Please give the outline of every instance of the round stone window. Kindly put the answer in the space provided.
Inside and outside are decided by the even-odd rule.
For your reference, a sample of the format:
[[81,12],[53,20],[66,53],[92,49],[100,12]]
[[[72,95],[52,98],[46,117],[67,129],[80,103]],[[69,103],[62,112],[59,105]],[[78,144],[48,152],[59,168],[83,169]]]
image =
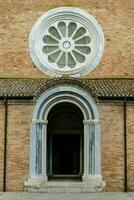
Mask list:
[[72,7],[62,7],[54,9],[47,12],[40,17],[34,25],[31,31],[29,41],[30,54],[36,66],[48,75],[55,77],[60,77],[66,75],[72,77],[79,77],[85,75],[94,69],[99,62],[102,56],[104,49],[104,38],[102,30],[100,26],[96,20],[92,16],[86,12],[80,9]]

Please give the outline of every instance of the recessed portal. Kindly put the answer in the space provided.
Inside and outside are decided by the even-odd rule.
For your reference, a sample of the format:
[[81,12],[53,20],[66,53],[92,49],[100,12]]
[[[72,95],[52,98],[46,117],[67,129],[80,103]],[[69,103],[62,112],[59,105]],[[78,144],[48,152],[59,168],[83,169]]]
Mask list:
[[[46,182],[49,180],[56,178],[56,180],[61,181],[74,179],[76,180],[81,180],[81,183],[77,184],[77,187],[84,188],[81,190],[86,191],[88,187],[89,190],[98,191],[102,190],[103,186],[102,178],[101,174],[100,155],[100,134],[99,117],[97,108],[92,98],[88,93],[77,87],[69,86],[65,86],[57,86],[46,91],[42,94],[37,103],[34,110],[31,128],[30,131],[30,174],[27,185],[31,187],[37,188],[44,187],[48,190],[53,184],[58,185],[55,181],[51,183]],[[61,187],[65,188],[68,184],[67,185],[61,182]],[[67,84],[71,84],[71,82],[67,82]]]
[[83,172],[83,115],[81,111],[76,105],[69,103],[59,103],[50,110],[48,117],[48,126],[47,147],[47,173],[48,177],[78,177],[82,176]]

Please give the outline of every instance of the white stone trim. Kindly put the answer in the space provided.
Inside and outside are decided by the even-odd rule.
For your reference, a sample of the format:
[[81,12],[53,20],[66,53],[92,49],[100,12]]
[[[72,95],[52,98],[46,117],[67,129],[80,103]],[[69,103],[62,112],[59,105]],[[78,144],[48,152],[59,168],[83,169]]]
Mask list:
[[83,123],[88,124],[98,124],[99,123],[99,119],[89,119],[87,120],[83,120]]
[[36,186],[36,187],[41,185],[41,183],[46,182],[48,180],[47,176],[32,176],[28,178],[28,180],[24,182],[24,185],[29,187],[32,186],[32,187],[35,186]]
[[[57,88],[50,89],[43,93],[39,99],[36,105],[34,110],[32,123],[30,135],[30,168],[29,185],[32,184],[32,180],[34,180],[32,185],[36,184],[36,176],[37,178],[37,183],[43,184],[47,179],[47,157],[46,153],[47,149],[47,117],[52,107],[59,103],[64,102],[68,102],[73,103],[79,107],[83,114],[84,120],[83,119],[84,127],[84,166],[82,179],[85,183],[87,181],[92,177],[101,176],[101,162],[100,139],[99,117],[98,113],[97,108],[91,96],[85,92],[80,89],[74,87],[60,86],[55,87]],[[38,126],[41,126],[42,134],[41,132],[42,138],[41,142],[42,146],[42,159],[41,164],[42,170],[41,174],[36,174],[36,165],[36,152],[36,139],[37,135],[36,131]]]
[[[78,77],[83,76],[95,69],[101,58],[103,54],[104,48],[104,37],[103,32],[101,27],[94,17],[85,11],[81,9],[74,7],[59,7],[48,11],[38,18],[33,27],[30,34],[29,39],[29,48],[31,57],[36,66],[42,71],[46,74],[55,77],[60,77],[66,75],[72,77]],[[76,23],[77,27],[77,31],[82,26],[86,31],[84,37],[86,36],[91,38],[91,42],[84,47],[88,46],[91,50],[89,54],[80,52],[86,58],[83,62],[79,61],[77,56],[73,54],[74,51],[78,53],[78,49],[75,48],[76,44],[76,40],[74,41],[73,37],[69,36],[63,37],[61,33],[62,38],[58,40],[57,47],[59,52],[60,49],[61,53],[54,59],[49,59],[50,54],[42,52],[45,47],[50,45],[43,42],[44,34],[47,36],[52,36],[49,31],[49,28],[54,27],[58,30],[58,23],[63,21],[66,25],[69,23]],[[57,64],[57,59],[61,59],[60,58],[63,52],[69,56],[70,53],[76,64],[75,67],[70,67],[67,65],[60,67]],[[63,43],[67,41],[71,44],[70,49],[65,50]],[[54,50],[55,53],[58,50]],[[61,60],[67,60],[67,55],[66,59]],[[51,60],[52,62],[48,61]]]
[[48,121],[46,120],[33,119],[32,118],[32,123],[35,124],[48,124]]
[[[99,116],[98,111],[95,103],[92,97],[84,91],[78,88],[73,87],[69,86],[60,86],[53,88],[49,90],[48,90],[41,95],[35,107],[33,115],[33,119],[37,119],[38,117],[38,110],[39,112],[41,105],[43,111],[43,103],[45,99],[47,99],[47,103],[52,101],[56,96],[56,95],[60,96],[61,96],[63,102],[66,102],[65,97],[64,99],[65,96],[70,97],[74,97],[74,99],[77,99],[84,105],[89,114],[89,115],[91,119],[91,115],[90,110],[92,107],[93,113],[94,111],[94,115],[98,120]],[[82,110],[82,112],[84,116],[84,120],[90,119],[88,118],[87,117],[84,112],[84,111],[80,105],[76,105]],[[91,108],[89,108],[85,102],[79,99],[81,98],[81,99],[85,99],[91,107]],[[45,114],[44,119],[47,120],[47,115],[46,116]],[[71,94],[63,94],[67,92]],[[75,100],[72,103],[76,104]],[[39,119],[41,117],[42,117],[40,113]],[[53,96],[53,97],[52,97],[49,99],[50,96]],[[54,94],[55,94],[54,97],[53,95]],[[59,103],[58,101],[57,103]],[[46,107],[46,104],[45,105]]]

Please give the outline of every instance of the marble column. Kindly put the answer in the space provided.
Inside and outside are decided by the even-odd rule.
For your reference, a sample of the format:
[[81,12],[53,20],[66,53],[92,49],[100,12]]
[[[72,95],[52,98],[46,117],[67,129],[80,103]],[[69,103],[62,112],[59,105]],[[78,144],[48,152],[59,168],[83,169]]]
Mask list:
[[84,165],[83,174],[83,178],[82,176],[83,181],[86,181],[88,179],[89,171],[89,128],[88,124],[84,119],[83,123],[84,121]]
[[43,181],[47,181],[47,165],[46,167],[47,159],[47,125],[48,121],[46,120],[38,120],[38,119],[32,121],[31,130],[31,135],[30,148],[31,146],[30,153],[30,178],[29,176],[30,182],[40,183]]
[[83,177],[83,181],[87,181],[91,179],[92,176],[92,178],[97,175],[97,176],[101,174],[100,165],[100,139],[99,124],[99,120],[97,119],[88,119],[90,120],[85,120],[83,121],[84,125],[84,168]]

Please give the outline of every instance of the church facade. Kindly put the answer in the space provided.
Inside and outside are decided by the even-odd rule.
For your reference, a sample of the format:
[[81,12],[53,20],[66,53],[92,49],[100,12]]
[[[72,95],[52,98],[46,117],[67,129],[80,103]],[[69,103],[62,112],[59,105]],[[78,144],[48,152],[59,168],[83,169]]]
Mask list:
[[[0,158],[0,191],[23,191],[52,192],[56,191],[63,192],[86,192],[109,191],[134,191],[134,161],[133,157],[134,149],[134,72],[132,56],[132,47],[133,39],[132,35],[131,8],[120,0],[117,4],[104,3],[102,7],[99,0],[95,3],[86,0],[82,2],[83,6],[78,2],[64,2],[64,6],[60,1],[54,2],[29,1],[19,2],[2,2],[2,32],[1,37],[2,51],[0,71]],[[119,14],[120,7],[127,9],[126,18],[122,19]],[[114,17],[118,17],[117,22]]]

